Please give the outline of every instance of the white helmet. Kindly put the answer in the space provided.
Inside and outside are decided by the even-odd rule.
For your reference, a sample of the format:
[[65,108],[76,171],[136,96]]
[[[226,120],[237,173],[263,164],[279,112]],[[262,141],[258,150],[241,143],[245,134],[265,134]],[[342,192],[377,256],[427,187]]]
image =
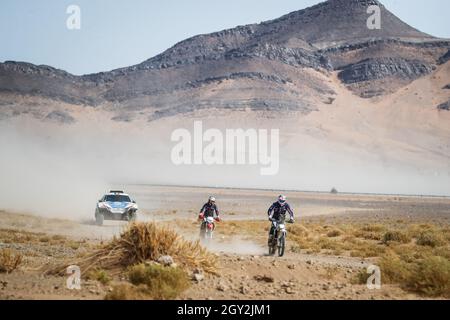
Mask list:
[[281,205],[285,205],[286,201],[286,197],[284,195],[280,195],[278,198],[278,203]]
[[214,203],[216,201],[215,197],[211,196],[209,197],[209,201]]

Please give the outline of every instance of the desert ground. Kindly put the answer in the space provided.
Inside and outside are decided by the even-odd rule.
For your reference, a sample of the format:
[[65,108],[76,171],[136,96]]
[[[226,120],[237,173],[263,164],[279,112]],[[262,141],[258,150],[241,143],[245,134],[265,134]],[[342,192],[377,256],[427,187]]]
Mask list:
[[[268,226],[266,210],[281,191],[155,186],[136,185],[125,188],[137,201],[140,207],[138,221],[172,229],[188,241],[198,241],[198,211],[209,195],[216,195],[223,222],[218,223],[213,241],[206,246],[216,259],[215,271],[211,273],[198,268],[185,270],[190,282],[176,294],[176,299],[208,299],[213,300],[238,299],[449,299],[450,217],[450,199],[443,197],[426,197],[317,193],[309,192],[285,192],[296,214],[296,224],[288,226],[287,252],[284,257],[268,256],[266,246]],[[53,266],[73,264],[119,236],[128,227],[125,222],[105,221],[104,226],[96,226],[93,219],[68,220],[44,217],[25,212],[0,211],[0,260],[4,265],[20,255],[21,261],[15,266],[0,273],[0,299],[80,299],[131,298],[136,297],[117,293],[117,289],[129,284],[126,267],[120,272],[113,272],[105,268],[82,274],[81,290],[66,289],[66,276],[45,272]],[[364,281],[367,267],[372,264],[381,265],[382,289],[369,290]]]

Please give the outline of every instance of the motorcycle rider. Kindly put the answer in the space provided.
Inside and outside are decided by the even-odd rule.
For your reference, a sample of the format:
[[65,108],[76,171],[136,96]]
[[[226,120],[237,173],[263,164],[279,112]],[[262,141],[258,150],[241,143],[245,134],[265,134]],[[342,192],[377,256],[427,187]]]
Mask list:
[[[280,195],[278,198],[277,202],[274,202],[268,210],[269,221],[274,222],[272,221],[278,221],[280,220],[284,221],[285,219],[286,212],[288,212],[290,216],[289,223],[294,223],[294,213],[291,208],[289,204],[286,202],[286,198],[284,195]],[[272,222],[272,225],[269,232],[269,237],[268,244],[271,245],[273,240],[274,235],[276,230],[274,225]]]
[[204,233],[206,229],[206,225],[205,218],[209,217],[213,217],[216,221],[220,221],[219,211],[217,206],[215,197],[211,196],[210,196],[207,203],[204,204],[201,209],[199,215],[199,220],[202,220],[201,229],[201,234],[203,234]]

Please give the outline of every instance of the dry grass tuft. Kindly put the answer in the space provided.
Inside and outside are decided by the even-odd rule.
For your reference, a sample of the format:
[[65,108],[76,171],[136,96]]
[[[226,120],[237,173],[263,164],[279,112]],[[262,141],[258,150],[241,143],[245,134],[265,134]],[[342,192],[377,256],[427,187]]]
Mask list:
[[[167,228],[161,227],[154,223],[133,223],[117,238],[102,246],[84,258],[77,261],[72,261],[71,264],[75,264],[79,266],[83,274],[93,269],[101,269],[108,270],[119,273],[130,266],[142,263],[146,261],[155,261],[160,257],[164,255],[170,255],[174,259],[176,263],[186,268],[199,268],[210,273],[216,273],[217,256],[209,252],[197,242],[190,242],[185,240],[172,230]],[[48,269],[45,273],[54,274],[64,274],[66,265]]]
[[0,273],[10,273],[17,269],[22,262],[23,256],[19,253],[12,251],[14,250],[8,249],[3,249],[1,250],[0,251]]

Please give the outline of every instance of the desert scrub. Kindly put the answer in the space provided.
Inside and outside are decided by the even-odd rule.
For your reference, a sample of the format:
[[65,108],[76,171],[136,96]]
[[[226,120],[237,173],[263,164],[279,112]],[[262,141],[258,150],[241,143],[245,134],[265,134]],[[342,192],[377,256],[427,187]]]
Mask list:
[[358,230],[354,232],[355,237],[360,238],[366,240],[371,240],[382,241],[383,239],[384,234],[379,232],[371,232]]
[[388,231],[385,233],[384,233],[382,241],[384,244],[388,245],[392,242],[394,242],[407,243],[411,241],[411,238],[405,233],[404,232],[395,230],[396,231]]
[[436,229],[437,228],[433,225],[429,224],[410,224],[408,228],[408,233],[409,233],[411,237],[416,237],[421,233],[425,231],[432,231]]
[[48,236],[41,236],[43,237],[39,238],[39,241],[45,243],[46,243],[50,242],[51,238]]
[[[399,284],[404,290],[415,292],[424,296],[436,297],[441,296],[448,298],[450,297],[450,261],[443,257],[432,255],[431,251],[425,251],[418,253],[416,259],[411,259],[416,254],[413,252],[406,253],[407,249],[403,247],[403,254],[399,255],[391,251],[378,262],[382,273],[382,282]],[[414,250],[414,247],[409,250]]]
[[357,284],[355,285],[362,284],[367,284],[367,282],[370,276],[366,269],[359,269],[354,278],[351,279],[351,284]]
[[342,235],[342,231],[337,229],[333,229],[333,230],[328,231],[326,235],[331,238],[338,237]]
[[66,246],[72,249],[73,250],[78,250],[80,248],[81,244],[80,242],[76,241],[68,241],[67,243],[66,241]]
[[386,229],[383,225],[379,224],[372,224],[368,225],[365,225],[354,230],[352,234],[356,237],[368,240],[374,240],[381,241],[386,230]]
[[[71,262],[79,266],[84,274],[91,270],[102,269],[110,271],[111,275],[120,273],[128,267],[138,264],[150,261],[155,261],[162,256],[170,255],[181,267],[193,269],[198,268],[210,273],[216,273],[217,256],[211,253],[201,246],[199,242],[193,242],[187,241],[181,237],[174,231],[156,224],[157,223],[132,223],[128,227],[119,237],[101,246],[86,256]],[[67,262],[56,267],[46,268],[45,274],[64,274]]]
[[39,240],[42,236],[46,235],[42,233],[36,233],[20,230],[4,229],[0,229],[0,242],[9,243],[22,243],[35,242],[39,242]]
[[147,265],[141,264],[130,268],[128,274],[129,280],[134,286],[145,285],[146,289],[142,292],[154,299],[163,300],[174,299],[189,287],[190,282],[187,273],[178,267],[166,267],[156,264]]
[[132,285],[128,283],[122,283],[124,284],[119,284],[112,287],[112,291],[105,296],[105,300],[147,300],[151,298],[145,294],[146,286],[141,286],[137,287]]
[[319,245],[321,249],[328,250],[336,250],[340,248],[340,243],[334,240],[331,240],[327,238],[320,238],[318,241],[318,245]]
[[436,297],[439,296],[450,298],[450,261],[445,258],[437,256],[431,256],[417,262],[419,263],[412,266],[410,275],[406,280],[405,287],[410,290],[417,292],[423,295]]
[[384,256],[380,259],[379,264],[381,271],[382,282],[387,283],[391,283],[404,284],[410,277],[411,270],[410,265],[400,258],[400,257],[391,251]]
[[441,235],[437,232],[429,231],[423,231],[418,235],[416,240],[416,244],[422,246],[428,246],[433,248],[439,246],[444,245],[445,241]]
[[310,234],[309,233],[308,229],[304,226],[300,224],[293,224],[295,225],[288,226],[290,235],[296,236],[299,237],[306,237]]
[[367,258],[378,257],[382,256],[385,252],[385,250],[382,246],[369,244],[367,243],[362,243],[358,245],[350,252],[350,256],[354,257]]
[[97,270],[93,270],[88,273],[87,278],[90,279],[98,281],[104,285],[105,285],[111,282],[111,278],[105,270],[99,269]]
[[10,273],[17,269],[22,262],[23,257],[21,254],[10,249],[3,249],[1,250],[0,251],[0,273]]

